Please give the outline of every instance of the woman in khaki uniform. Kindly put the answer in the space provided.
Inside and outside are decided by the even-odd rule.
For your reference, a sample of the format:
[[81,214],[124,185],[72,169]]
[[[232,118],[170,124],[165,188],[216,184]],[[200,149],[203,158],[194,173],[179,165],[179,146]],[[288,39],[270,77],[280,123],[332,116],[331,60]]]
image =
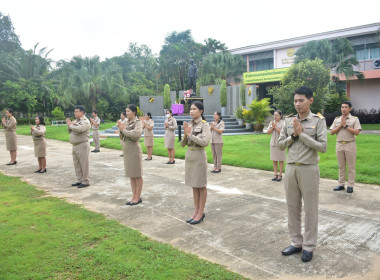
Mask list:
[[120,131],[122,138],[124,142],[123,147],[124,162],[125,170],[125,176],[130,178],[131,187],[132,191],[132,198],[126,205],[134,206],[142,202],[141,195],[142,188],[143,184],[142,171],[143,173],[142,162],[142,150],[139,142],[142,132],[142,125],[140,121],[137,116],[137,108],[134,104],[129,104],[126,109],[126,113],[128,121],[125,125],[120,121],[118,121],[118,127]]
[[214,115],[214,122],[211,123],[210,132],[211,130],[211,148],[213,155],[214,170],[211,171],[211,173],[220,173],[221,171],[222,156],[223,140],[222,133],[224,132],[225,126],[224,122],[222,119],[221,112],[215,112]]
[[[272,181],[278,181],[278,182],[282,180],[282,175],[284,166],[284,162],[286,158],[286,152],[285,150],[281,151],[278,147],[278,141],[280,134],[282,126],[283,128],[284,122],[282,119],[282,112],[279,110],[275,110],[274,113],[274,121],[273,121],[269,124],[267,133],[272,134],[270,144],[270,158],[273,162],[274,174],[274,178],[273,176]],[[279,174],[277,174],[278,172],[278,164],[280,170]]]
[[39,158],[38,159],[39,169],[34,173],[43,173],[47,172],[46,165],[46,144],[45,137],[46,129],[45,125],[44,118],[40,116],[38,116],[35,120],[35,126],[31,125],[31,132],[34,144],[35,157]]
[[6,119],[4,116],[2,119],[2,127],[3,125],[5,131],[6,145],[7,150],[11,152],[10,153],[11,161],[5,165],[13,165],[17,164],[16,158],[17,156],[17,142],[16,131],[15,133],[17,122],[13,115],[13,111],[12,109],[8,109],[7,111],[6,109]]
[[186,222],[192,224],[197,224],[203,221],[205,217],[204,210],[207,197],[207,157],[205,147],[209,144],[210,138],[210,131],[209,126],[203,116],[204,108],[202,102],[196,101],[192,103],[190,110],[190,115],[192,119],[191,123],[184,122],[184,137],[181,143],[181,147],[188,146],[185,157],[185,183],[193,188],[193,195],[195,210],[193,214]]
[[142,120],[143,125],[144,135],[144,145],[146,146],[147,150],[147,158],[144,160],[152,160],[152,156],[154,141],[154,136],[153,132],[154,122],[152,118],[152,116],[150,112],[149,111],[146,115],[146,118],[143,122]]
[[165,129],[164,142],[165,146],[168,150],[168,154],[169,160],[166,164],[174,164],[175,162],[174,158],[175,156],[175,151],[174,147],[175,143],[175,131],[177,128],[177,124],[176,119],[172,116],[172,112],[171,110],[167,110],[166,112],[166,116],[167,118],[164,123]]

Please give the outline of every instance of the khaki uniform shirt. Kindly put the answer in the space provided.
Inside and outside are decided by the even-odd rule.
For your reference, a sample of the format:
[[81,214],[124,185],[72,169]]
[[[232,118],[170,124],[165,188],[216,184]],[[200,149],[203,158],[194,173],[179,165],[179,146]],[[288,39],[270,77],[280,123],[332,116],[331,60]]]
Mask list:
[[16,118],[15,120],[14,116],[11,116],[8,120],[7,118],[4,124],[2,122],[2,125],[4,128],[6,132],[15,132],[17,123]]
[[126,118],[127,122],[125,125],[124,130],[121,131],[121,135],[123,140],[126,142],[135,142],[139,141],[140,138],[142,133],[142,124],[140,120],[136,116],[134,119],[130,121]]
[[[213,128],[211,131],[211,143],[216,144],[222,144],[223,142],[223,140],[222,133],[218,133]],[[220,122],[215,124],[215,128],[222,130],[224,133],[225,125],[223,120],[220,120]]]
[[209,146],[208,145],[210,141],[211,135],[209,127],[209,124],[200,117],[196,120],[193,120],[188,124],[192,126],[191,127],[192,131],[190,136],[182,138],[181,145],[183,147],[187,145],[190,147],[199,147],[197,148]]
[[[356,139],[356,135],[354,135],[349,131],[346,129],[342,128],[336,133],[337,137],[337,142],[348,141],[346,142],[355,141]],[[360,122],[358,118],[349,114],[346,118],[346,123],[349,127],[353,129],[357,129],[361,130],[361,127]],[[330,129],[334,129],[340,126],[341,122],[341,117],[336,117],[333,123],[330,128]]]
[[70,134],[70,143],[74,145],[89,141],[91,124],[89,120],[84,116],[83,117],[79,119],[75,119],[73,123],[68,127],[68,131]]
[[[300,120],[303,130],[298,139],[294,140],[291,138],[291,134],[294,133],[293,122],[294,117],[289,117],[285,119],[285,123],[280,133],[280,136],[278,142],[278,147],[281,151],[288,147],[287,163],[314,164],[318,164],[319,160],[318,152],[326,153],[327,145],[327,133],[326,122],[324,118],[310,112],[305,119]],[[296,118],[299,119],[298,113]]]
[[165,123],[168,123],[168,127],[165,127],[166,130],[175,131],[177,128],[177,123],[175,118],[171,117],[167,118],[165,121]]
[[97,117],[94,119],[94,123],[98,125],[96,127],[93,123],[92,125],[92,129],[95,130],[99,130],[100,125],[100,121],[101,122],[99,117]]
[[37,127],[36,125],[32,131],[31,130],[32,138],[35,140],[43,140],[45,138],[46,128],[44,125],[37,125]]
[[144,127],[144,136],[154,136],[153,133],[154,122],[152,118],[151,120],[149,117],[149,119],[145,121],[145,123],[148,127],[149,126],[153,128],[151,130],[145,127],[145,124]]
[[[272,147],[278,146],[278,141],[280,134],[281,133],[274,129],[273,128],[270,144],[270,146],[274,146]],[[281,131],[281,127],[282,128],[284,124],[284,120],[281,119],[276,125],[277,129],[278,127]],[[268,130],[272,128],[272,123],[271,121],[268,127]]]

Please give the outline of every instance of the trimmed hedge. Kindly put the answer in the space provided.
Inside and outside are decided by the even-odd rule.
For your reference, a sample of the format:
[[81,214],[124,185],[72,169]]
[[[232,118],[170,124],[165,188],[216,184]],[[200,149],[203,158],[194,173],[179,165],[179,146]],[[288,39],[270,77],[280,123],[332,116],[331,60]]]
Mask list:
[[[355,110],[353,109],[350,114],[359,118],[361,124],[373,124],[380,123],[380,109],[363,110]],[[328,127],[332,125],[333,122],[336,117],[341,116],[341,112],[335,112],[333,113],[325,113],[324,116],[326,119],[326,123]]]

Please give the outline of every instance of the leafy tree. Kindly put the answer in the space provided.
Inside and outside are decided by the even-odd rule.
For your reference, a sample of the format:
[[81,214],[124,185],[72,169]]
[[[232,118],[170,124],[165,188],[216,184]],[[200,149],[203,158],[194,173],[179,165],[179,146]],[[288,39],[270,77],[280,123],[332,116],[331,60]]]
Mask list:
[[167,83],[164,87],[164,107],[166,108],[170,108],[171,103],[170,96],[170,87]]
[[21,44],[19,40],[18,36],[15,32],[10,16],[6,16],[0,12],[0,51],[2,52],[9,53],[13,53],[20,49],[21,49]]
[[0,92],[1,107],[10,107],[19,112],[29,113],[33,112],[35,107],[37,103],[37,99],[36,97],[38,93],[39,88],[36,84],[24,79],[20,79],[16,82],[12,81],[7,81],[2,85],[2,89]]
[[221,52],[212,54],[203,59],[200,74],[203,78],[202,85],[215,84],[217,79],[227,79],[237,77],[242,75],[246,68],[246,63],[241,55],[234,55],[229,52]]
[[202,53],[205,57],[206,56],[210,54],[215,53],[218,51],[226,52],[228,49],[225,44],[215,39],[211,38],[208,38],[204,40],[204,44],[205,43],[202,47]]
[[312,89],[314,96],[314,101],[310,108],[314,112],[321,112],[324,108],[327,101],[326,95],[329,91],[330,73],[329,69],[326,68],[321,59],[317,59],[313,60],[305,60],[293,65],[283,77],[280,86],[268,89],[268,93],[274,96],[274,106],[286,113],[295,113],[293,98],[293,94],[296,89],[301,86],[307,86]]
[[130,97],[130,102],[136,105],[139,105],[139,96],[142,96],[153,95],[155,91],[154,90],[154,83],[146,78],[146,76],[141,72],[132,72],[127,75],[127,78],[125,83],[126,85],[126,90],[128,93]]

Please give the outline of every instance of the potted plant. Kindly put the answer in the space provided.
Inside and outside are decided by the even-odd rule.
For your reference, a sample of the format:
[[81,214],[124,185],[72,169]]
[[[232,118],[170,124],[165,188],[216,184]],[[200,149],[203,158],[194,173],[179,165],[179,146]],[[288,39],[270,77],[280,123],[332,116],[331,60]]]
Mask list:
[[253,117],[252,110],[243,108],[242,111],[243,109],[243,117],[246,124],[246,129],[250,129],[252,128],[251,126],[252,120],[253,122]]
[[236,116],[238,123],[239,126],[243,125],[243,107],[238,107],[234,113],[235,117]]
[[265,98],[260,100],[256,99],[249,105],[250,109],[252,112],[252,114],[254,122],[254,130],[259,132],[263,132],[264,124],[266,117],[270,115],[271,108],[270,107],[270,100],[269,98]]
[[227,97],[227,92],[226,81],[224,80],[223,79],[220,90],[221,91],[220,96],[221,109],[221,113],[222,115],[226,115]]

